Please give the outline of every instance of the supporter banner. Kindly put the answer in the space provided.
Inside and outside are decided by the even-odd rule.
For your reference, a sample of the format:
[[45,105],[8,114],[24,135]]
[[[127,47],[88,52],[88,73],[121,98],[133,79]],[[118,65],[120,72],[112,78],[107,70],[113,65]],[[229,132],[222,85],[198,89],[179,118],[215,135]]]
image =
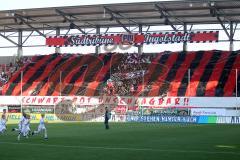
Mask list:
[[216,124],[217,122],[217,116],[199,116],[198,121],[199,124]]
[[217,42],[218,40],[218,31],[206,31],[202,32],[167,32],[163,33],[143,34],[121,34],[91,35],[87,35],[67,36],[63,36],[47,37],[46,40],[46,45],[55,47],[58,46],[86,46],[107,45],[119,44],[132,45],[147,44],[178,43],[185,42],[196,43],[203,42],[201,43],[208,42]]
[[129,97],[108,96],[104,97],[90,97],[80,96],[72,97],[68,97],[40,96],[29,96],[27,97],[22,97],[22,104],[25,105],[56,105],[60,103],[64,103],[65,101],[69,101],[76,105],[102,105],[100,104],[109,105],[118,105],[133,106],[137,105],[144,106],[148,106],[169,107],[190,107],[189,104],[189,98],[181,97]]
[[[153,115],[131,115],[117,114],[113,114],[111,118],[111,121],[120,122],[155,122],[166,123],[188,123],[207,124],[240,124],[240,116],[175,116]],[[69,120],[72,121],[86,121],[99,122],[103,122],[104,118],[103,114],[97,113],[90,113],[86,114],[77,116],[79,118],[77,119],[76,120],[76,116],[72,114],[63,114],[60,116],[63,116]],[[20,113],[8,113],[8,123],[18,123],[23,114]],[[45,116],[46,121],[49,122],[64,122],[64,120],[54,114],[48,114],[48,112]],[[40,117],[41,119],[41,114],[31,113],[31,123],[39,123]],[[0,115],[1,117],[1,112]]]
[[170,123],[188,123],[205,124],[220,124],[218,123],[227,124],[240,124],[240,117],[238,116],[224,117],[226,116],[137,116],[129,115],[126,117],[126,121],[129,122],[156,122],[165,123],[163,122]]
[[35,106],[37,105],[33,106],[25,106],[23,107],[23,111],[33,113],[54,113],[54,106],[48,106],[44,105],[44,106],[39,105]]
[[[68,115],[64,114],[61,116],[64,116],[70,120],[74,121],[78,121],[95,122],[102,122],[104,121],[104,117],[101,113],[101,115],[94,115],[94,117],[91,117],[93,116],[89,114],[83,115],[85,116],[80,119],[72,119],[75,118],[74,115]],[[21,119],[22,115],[21,113],[8,113],[8,120],[7,124],[18,124],[20,119]],[[45,114],[45,122],[48,123],[54,123],[67,122],[60,119],[55,115],[53,114],[47,114],[49,113]],[[112,115],[110,121],[113,122],[126,122],[126,115],[114,115],[113,117]],[[31,119],[31,123],[39,123],[40,117],[41,119],[41,114],[39,114],[31,113],[30,115]],[[1,112],[0,115],[1,117]]]
[[222,124],[220,123],[225,124],[240,124],[240,116],[231,116],[227,117],[217,117],[216,122],[217,123],[219,123]]
[[198,118],[200,117],[194,116],[127,116],[126,121],[129,122],[159,122],[176,123],[198,123]]
[[192,108],[191,111],[191,115],[194,116],[203,116],[201,115],[210,116],[225,116],[226,114],[226,110],[224,109],[216,109],[200,108]]
[[[238,116],[231,116],[227,117],[223,116],[146,116],[126,115],[114,115],[114,117],[112,116],[110,120],[110,121],[117,122],[144,122],[165,123],[179,123],[210,124],[240,124],[240,117]],[[91,114],[86,114],[84,118],[83,116],[80,120],[81,121],[102,122],[104,121],[104,117],[101,113],[101,115],[96,115],[92,116]],[[8,113],[8,124],[17,124],[22,116],[22,114],[20,113]],[[53,123],[64,122],[63,120],[59,119],[56,115],[52,114],[45,114],[45,118],[46,122]],[[40,117],[41,119],[41,114],[35,114],[31,113],[31,123],[39,123]],[[64,114],[61,116],[65,116],[69,118],[73,117],[73,115],[68,115]]]
[[9,105],[28,105],[26,106],[35,105],[44,105],[42,106],[51,105],[55,105],[64,104],[68,101],[70,104],[81,105],[101,105],[122,106],[145,106],[155,108],[155,109],[160,108],[167,108],[171,107],[180,108],[225,108],[240,107],[240,97],[182,97],[131,97],[111,96],[97,97],[75,96],[19,96],[0,96],[0,105],[4,106]]
[[113,107],[110,108],[114,109],[117,113],[121,113],[126,114],[127,111],[132,111],[130,112],[134,111],[138,112],[139,111],[139,107],[137,106],[117,106]]
[[160,108],[155,109],[154,107],[144,107],[143,109],[142,107],[141,114],[144,115],[154,115],[169,116],[185,116],[189,115],[188,112],[189,112],[187,108],[162,108],[158,109]]
[[[15,124],[19,123],[19,121],[22,116],[22,114],[20,113],[8,113],[8,122],[6,123],[11,124]],[[63,122],[57,118],[54,114],[45,114],[45,118],[46,122],[51,122],[49,123],[55,122],[53,123],[58,122]],[[41,114],[30,114],[31,118],[31,123],[39,123],[40,117],[41,119]]]
[[17,113],[21,112],[21,106],[19,105],[8,105],[8,113]]

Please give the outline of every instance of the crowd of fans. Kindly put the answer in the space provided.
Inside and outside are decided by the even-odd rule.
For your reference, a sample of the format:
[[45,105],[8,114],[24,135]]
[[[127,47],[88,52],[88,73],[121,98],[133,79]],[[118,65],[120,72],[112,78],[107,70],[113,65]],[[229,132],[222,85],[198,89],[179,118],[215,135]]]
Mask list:
[[134,95],[138,88],[144,81],[144,77],[147,73],[147,67],[151,61],[151,55],[131,54],[127,54],[127,56],[122,56],[122,59],[121,59],[116,67],[112,68],[112,73],[110,78],[104,86],[103,89],[103,93],[106,95],[112,95],[127,96]]
[[0,67],[0,91],[2,87],[5,83],[6,84],[13,74],[15,72],[21,68],[21,67],[27,63],[30,63],[31,61],[31,57],[20,57],[15,60],[15,62],[11,62],[8,64],[1,64]]
[[[157,89],[158,92],[159,87],[158,81],[153,81],[156,79],[152,79],[147,81],[146,77],[151,74],[148,73],[149,65],[153,60],[156,56],[156,54],[147,54],[127,53],[122,54],[118,54],[120,58],[117,63],[112,66],[110,76],[106,83],[102,85],[98,91],[100,94],[107,95],[131,96],[135,95],[139,91],[141,92],[140,96],[145,96],[151,90]],[[7,83],[14,73],[18,71],[23,65],[30,63],[35,60],[30,57],[21,57],[16,59],[14,62],[10,62],[9,64],[0,64],[0,92],[3,85]],[[205,96],[205,92],[207,84],[207,82],[199,82],[197,89],[197,96]],[[166,96],[168,93],[169,82],[165,81],[161,83],[161,90],[159,91],[159,95]],[[224,94],[223,82],[219,81],[215,91],[216,96],[223,96]],[[178,94],[184,95],[187,89],[189,84],[185,82],[185,83],[181,82],[181,84],[178,89]],[[79,86],[79,91],[76,95],[83,95],[86,89],[86,86]],[[70,54],[62,54],[66,58],[70,57]],[[161,55],[169,54],[171,52],[165,52]],[[232,96],[236,96],[236,91],[234,91]],[[170,74],[171,76],[175,76],[174,74]],[[58,54],[53,55],[57,56]]]

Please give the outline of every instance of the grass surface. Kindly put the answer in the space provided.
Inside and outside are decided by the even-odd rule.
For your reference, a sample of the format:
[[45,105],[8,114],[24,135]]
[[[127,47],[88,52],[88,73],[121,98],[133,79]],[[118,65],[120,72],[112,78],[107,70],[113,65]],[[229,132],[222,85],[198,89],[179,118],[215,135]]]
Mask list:
[[[163,124],[139,123],[110,123],[110,130],[105,130],[102,123],[68,123],[62,124],[58,124],[47,124],[49,140],[45,141],[41,135],[34,136],[27,139],[22,138],[21,141],[17,141],[17,133],[9,130],[16,125],[8,125],[8,130],[5,135],[0,135],[0,160],[74,160],[78,159],[85,160],[162,160],[204,160],[240,160],[240,125],[207,125]],[[36,129],[37,125],[33,124],[30,128]]]

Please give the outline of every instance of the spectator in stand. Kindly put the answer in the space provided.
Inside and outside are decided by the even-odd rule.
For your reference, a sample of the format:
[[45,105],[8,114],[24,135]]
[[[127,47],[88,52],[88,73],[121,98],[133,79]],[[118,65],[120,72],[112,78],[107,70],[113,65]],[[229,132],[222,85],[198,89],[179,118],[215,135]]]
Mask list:
[[0,75],[0,81],[5,84],[8,80],[8,76],[4,73],[6,72],[2,72]]
[[113,80],[109,79],[107,82],[108,93],[109,95],[113,95],[115,90],[114,88],[114,84]]

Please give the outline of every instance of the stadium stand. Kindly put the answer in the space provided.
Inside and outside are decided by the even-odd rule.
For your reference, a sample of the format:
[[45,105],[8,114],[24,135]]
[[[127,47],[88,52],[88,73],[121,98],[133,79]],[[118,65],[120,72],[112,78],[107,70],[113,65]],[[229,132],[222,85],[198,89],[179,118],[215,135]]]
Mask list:
[[213,50],[214,51],[180,52],[169,52],[146,54],[133,54],[106,53],[97,55],[95,54],[57,54],[34,56],[31,61],[26,61],[21,66],[2,87],[2,91],[3,95],[21,95],[21,72],[23,73],[22,86],[22,94],[26,96],[34,95],[45,96],[58,96],[61,91],[61,95],[83,95],[87,96],[110,95],[116,95],[127,96],[131,95],[140,96],[157,96],[161,95],[176,96],[234,96],[235,92],[236,82],[235,77],[236,73],[236,69],[240,70],[240,61],[239,51],[233,51],[233,52]]
[[0,91],[2,91],[2,86],[7,83],[8,83],[8,80],[12,77],[14,73],[18,71],[24,64],[32,62],[31,61],[31,57],[27,56],[25,56],[23,57],[18,58],[14,57],[3,57],[0,62]]

